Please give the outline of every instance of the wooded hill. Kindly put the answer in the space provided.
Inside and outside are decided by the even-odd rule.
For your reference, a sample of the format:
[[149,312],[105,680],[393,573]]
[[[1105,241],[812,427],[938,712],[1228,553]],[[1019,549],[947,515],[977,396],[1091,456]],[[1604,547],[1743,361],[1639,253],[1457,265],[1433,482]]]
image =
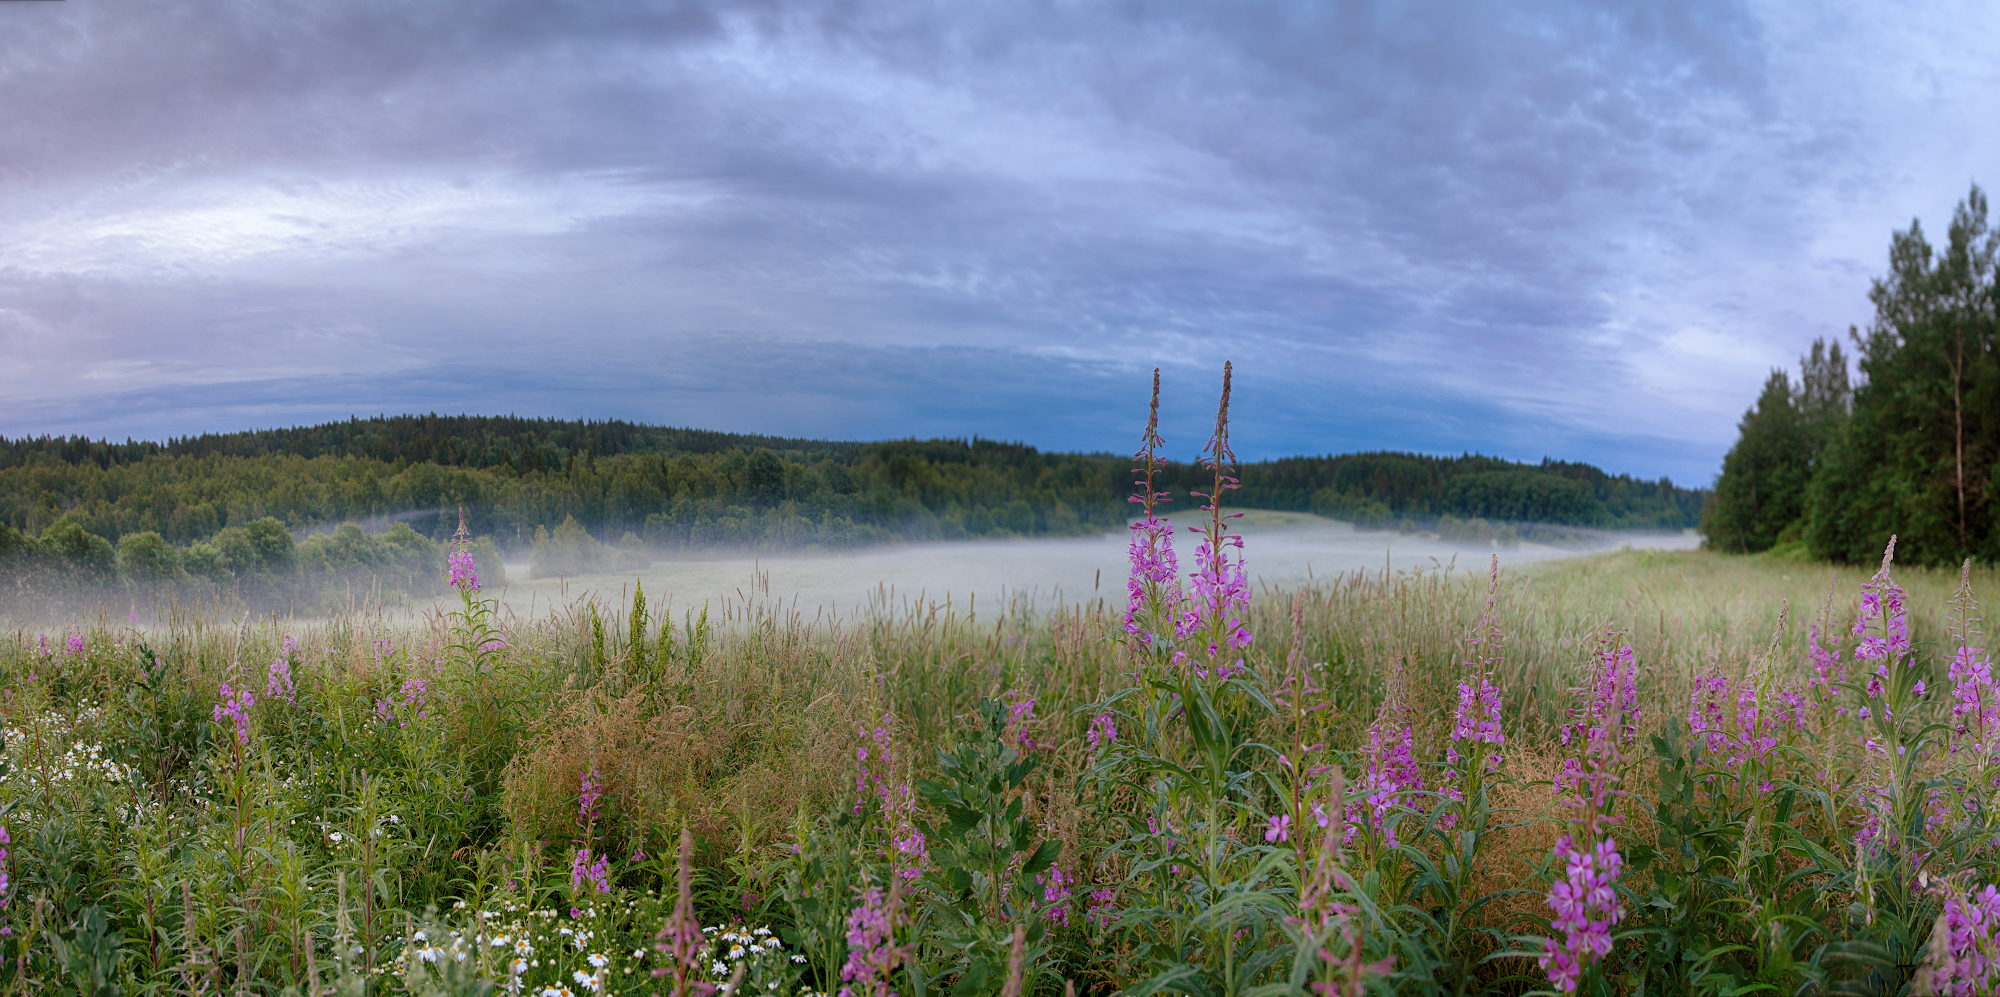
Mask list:
[[[1025,445],[978,439],[909,440],[865,443],[778,438],[609,422],[433,415],[373,419],[144,443],[54,438],[0,440],[0,559],[52,569],[66,564],[99,579],[121,573],[162,583],[187,574],[222,584],[393,564],[413,578],[441,557],[435,545],[453,532],[461,506],[471,531],[501,548],[532,548],[538,571],[567,573],[637,564],[655,548],[844,546],[893,540],[1102,533],[1128,521],[1131,458],[1113,455],[1046,453]],[[1618,528],[1677,528],[1692,525],[1706,493],[1561,462],[1528,465],[1490,458],[1376,453],[1287,459],[1245,465],[1231,506],[1317,512],[1372,527],[1435,526],[1446,517]],[[1166,472],[1173,515],[1191,515],[1204,475],[1180,463]],[[296,530],[361,522],[288,550]]]

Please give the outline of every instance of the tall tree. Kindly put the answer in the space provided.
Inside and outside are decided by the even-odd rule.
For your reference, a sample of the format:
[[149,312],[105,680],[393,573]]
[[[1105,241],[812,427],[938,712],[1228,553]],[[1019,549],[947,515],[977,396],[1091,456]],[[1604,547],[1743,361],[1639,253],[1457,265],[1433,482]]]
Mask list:
[[1892,236],[1889,274],[1875,280],[1869,294],[1877,315],[1865,334],[1853,332],[1863,382],[1855,389],[1851,417],[1830,445],[1811,486],[1809,544],[1816,555],[1860,564],[1877,555],[1891,533],[1899,535],[1898,559],[1921,564],[1952,564],[1968,554],[1990,558],[2000,551],[1990,506],[1996,449],[2000,442],[2000,357],[1995,357],[1995,258],[2000,242],[1987,223],[1988,203],[1976,184],[1954,211],[1943,250],[1929,244],[1918,221]]
[[1739,426],[1739,440],[1726,456],[1713,496],[1704,510],[1702,530],[1708,545],[1716,549],[1744,553],[1767,550],[1777,542],[1780,533],[1803,513],[1810,450],[1805,425],[1795,404],[1794,391],[1785,370],[1773,369],[1755,406],[1746,412]]

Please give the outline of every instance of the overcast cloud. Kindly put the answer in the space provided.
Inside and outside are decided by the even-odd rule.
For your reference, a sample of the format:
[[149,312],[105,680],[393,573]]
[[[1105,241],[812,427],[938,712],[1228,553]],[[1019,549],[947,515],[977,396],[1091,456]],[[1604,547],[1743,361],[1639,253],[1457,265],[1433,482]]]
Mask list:
[[1707,484],[1767,369],[1869,317],[1867,279],[1883,269],[1890,231],[1920,214],[1937,230],[1973,181],[1999,176],[2000,65],[1985,50],[2000,31],[1994,5],[1417,3],[1396,4],[920,3],[319,2],[0,3],[0,434],[76,433],[145,438],[415,410],[612,418],[841,439],[976,433],[1060,449],[1129,450],[1138,433],[1148,369],[1166,368],[1169,446],[1196,452],[1224,358],[1237,362],[1236,440],[1245,458],[1383,448],[1590,460],[1613,470]]

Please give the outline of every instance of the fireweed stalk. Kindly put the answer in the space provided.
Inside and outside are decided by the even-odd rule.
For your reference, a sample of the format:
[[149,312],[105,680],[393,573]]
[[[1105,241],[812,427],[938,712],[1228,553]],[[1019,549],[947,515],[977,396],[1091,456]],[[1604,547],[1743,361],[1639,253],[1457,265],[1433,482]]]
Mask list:
[[1472,658],[1462,663],[1466,675],[1457,685],[1458,698],[1439,796],[1446,802],[1439,824],[1443,830],[1453,830],[1464,817],[1468,801],[1476,808],[1487,775],[1497,774],[1504,761],[1505,736],[1501,719],[1501,692],[1494,679],[1504,654],[1504,632],[1498,621],[1499,571],[1498,555],[1491,556],[1488,592],[1483,614],[1472,635],[1466,639]]
[[1415,739],[1407,702],[1406,677],[1406,656],[1399,651],[1392,665],[1383,702],[1367,733],[1368,740],[1361,750],[1365,765],[1355,788],[1363,795],[1346,806],[1343,845],[1354,845],[1366,832],[1366,853],[1374,857],[1403,845],[1398,832],[1399,812],[1410,810],[1424,789],[1423,775],[1415,757]]
[[1150,664],[1173,655],[1176,643],[1192,635],[1195,619],[1185,604],[1173,542],[1172,522],[1158,515],[1158,507],[1170,501],[1169,494],[1157,487],[1157,477],[1167,464],[1159,452],[1165,443],[1157,432],[1160,376],[1155,368],[1148,422],[1139,449],[1134,455],[1135,492],[1127,501],[1140,505],[1144,516],[1130,524],[1128,598],[1123,624],[1142,660]]
[[468,664],[470,672],[477,674],[491,672],[500,652],[508,647],[507,633],[496,620],[497,600],[480,598],[481,586],[476,564],[471,552],[471,540],[461,507],[458,528],[451,540],[452,550],[448,557],[449,569],[448,582],[460,595],[463,609],[451,614],[450,631],[455,641],[446,648]]
[[1952,754],[1969,754],[1975,770],[1974,783],[1981,786],[1991,785],[1987,774],[2000,747],[2000,686],[1996,686],[1989,654],[1976,645],[1983,636],[1978,604],[1972,593],[1970,579],[1971,560],[1967,559],[1962,567],[1960,582],[1952,601],[1950,633],[1956,649],[1948,671],[1952,687]]
[[597,854],[593,860],[595,822],[599,815],[598,804],[603,795],[604,787],[595,766],[580,776],[579,808],[577,821],[584,833],[583,843],[573,854],[571,877],[572,895],[579,903],[586,894],[584,887],[587,882],[596,894],[607,895],[612,892],[607,856]]
[[1228,415],[1232,386],[1232,365],[1226,362],[1215,430],[1196,466],[1209,470],[1212,480],[1207,492],[1191,492],[1192,496],[1206,499],[1200,510],[1209,514],[1206,526],[1190,529],[1204,536],[1196,552],[1197,567],[1190,575],[1194,619],[1191,636],[1196,639],[1198,653],[1206,657],[1193,665],[1197,679],[1226,680],[1244,669],[1242,653],[1254,640],[1244,625],[1249,609],[1249,589],[1241,536],[1230,534],[1227,521],[1243,514],[1223,512],[1222,495],[1239,487],[1236,470],[1237,459],[1229,442]]
[[1630,646],[1620,646],[1617,632],[1605,632],[1588,683],[1578,691],[1581,704],[1560,736],[1572,753],[1565,760],[1555,782],[1560,804],[1571,812],[1568,831],[1559,837],[1551,858],[1557,878],[1546,897],[1552,913],[1552,936],[1544,938],[1538,962],[1558,991],[1577,992],[1587,974],[1612,951],[1612,929],[1626,916],[1618,890],[1624,862],[1610,829],[1621,819],[1615,811],[1627,748],[1636,735],[1638,716],[1634,657]]

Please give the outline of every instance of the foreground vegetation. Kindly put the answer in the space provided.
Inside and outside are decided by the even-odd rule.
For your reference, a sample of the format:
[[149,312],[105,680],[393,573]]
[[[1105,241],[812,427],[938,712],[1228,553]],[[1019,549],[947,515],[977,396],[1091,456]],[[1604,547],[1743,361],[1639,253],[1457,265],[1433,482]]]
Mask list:
[[[1426,573],[1346,578],[1253,600],[1222,511],[1210,509],[1185,577],[1152,502],[1134,533],[1129,601],[965,613],[930,607],[835,623],[748,602],[674,620],[586,600],[546,619],[497,619],[461,546],[449,565],[458,608],[407,627],[361,612],[318,621],[176,618],[144,631],[108,619],[52,633],[19,632],[0,649],[0,709],[6,717],[0,993],[713,993],[719,984],[776,994],[1219,994],[1512,993],[1990,992],[1996,948],[1990,782],[2000,701],[1972,619],[1992,573],[1860,572],[1704,553],[1623,553],[1511,575]],[[1207,491],[1225,494],[1232,461],[1220,419]],[[1151,430],[1140,468],[1158,472]]]

